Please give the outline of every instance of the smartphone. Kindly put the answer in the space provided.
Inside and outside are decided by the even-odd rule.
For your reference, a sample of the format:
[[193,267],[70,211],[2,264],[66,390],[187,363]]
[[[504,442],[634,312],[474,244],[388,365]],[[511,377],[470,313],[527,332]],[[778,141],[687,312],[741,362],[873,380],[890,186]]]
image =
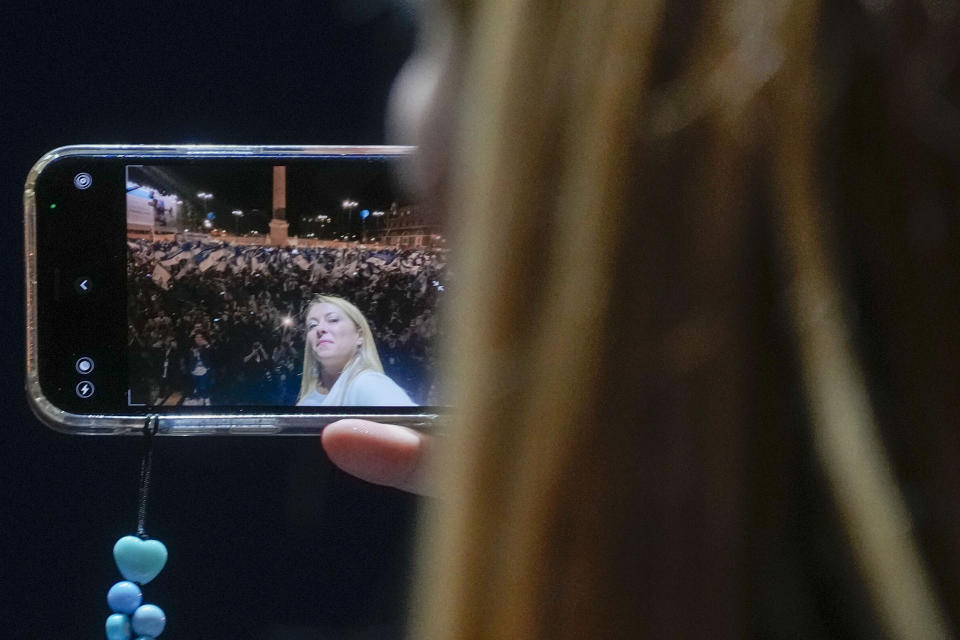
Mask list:
[[41,158],[28,174],[24,193],[27,295],[27,394],[35,415],[52,428],[74,434],[137,434],[147,427],[161,434],[316,434],[332,420],[359,417],[422,428],[433,427],[443,410],[436,355],[443,335],[439,311],[448,287],[448,249],[436,216],[402,189],[397,178],[414,151],[410,147],[74,146],[55,149]]

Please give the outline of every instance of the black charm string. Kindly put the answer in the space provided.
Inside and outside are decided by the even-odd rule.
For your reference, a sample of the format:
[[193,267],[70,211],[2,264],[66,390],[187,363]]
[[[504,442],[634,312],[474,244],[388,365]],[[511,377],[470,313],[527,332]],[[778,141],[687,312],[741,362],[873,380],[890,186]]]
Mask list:
[[149,414],[145,419],[143,430],[144,438],[144,449],[141,462],[138,504],[138,518],[136,534],[142,539],[148,539],[145,529],[145,520],[152,464],[153,441],[158,429],[158,416]]

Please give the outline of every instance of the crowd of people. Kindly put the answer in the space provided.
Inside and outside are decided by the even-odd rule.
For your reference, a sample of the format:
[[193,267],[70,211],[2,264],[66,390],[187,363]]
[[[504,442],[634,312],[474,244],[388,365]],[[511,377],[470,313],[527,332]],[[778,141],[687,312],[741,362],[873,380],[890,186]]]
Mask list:
[[199,242],[158,242],[131,238],[128,242],[128,354],[133,396],[150,405],[295,405],[298,399],[304,356],[304,304],[318,293],[331,294],[352,301],[368,319],[385,373],[397,382],[418,405],[438,405],[435,370],[439,331],[436,310],[446,282],[445,250],[404,250],[364,248],[282,248]]

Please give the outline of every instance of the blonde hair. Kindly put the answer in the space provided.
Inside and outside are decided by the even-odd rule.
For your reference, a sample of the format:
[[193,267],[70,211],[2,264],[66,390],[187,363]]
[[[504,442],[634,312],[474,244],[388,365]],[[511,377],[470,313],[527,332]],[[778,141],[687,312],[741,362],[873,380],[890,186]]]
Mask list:
[[[457,238],[459,283],[446,320],[452,334],[447,350],[454,416],[437,484],[446,495],[426,513],[413,637],[433,640],[688,637],[732,638],[748,636],[751,558],[744,532],[757,525],[748,460],[759,428],[780,443],[795,425],[781,408],[790,404],[791,365],[757,347],[762,339],[778,340],[767,298],[776,286],[756,275],[751,234],[779,196],[787,203],[773,210],[791,217],[798,207],[815,206],[809,184],[814,162],[802,137],[812,137],[815,99],[804,76],[793,86],[795,65],[810,66],[818,2],[758,0],[697,3],[636,0],[495,0],[474,3],[449,0],[464,57],[449,195],[450,230]],[[863,563],[903,568],[920,615],[900,607],[879,617],[894,631],[915,620],[938,637],[942,623],[917,562],[889,563],[898,547],[871,545],[859,558]],[[881,612],[897,591],[889,571],[867,572],[870,595]],[[885,488],[872,496],[883,502],[898,499]],[[760,535],[768,553],[782,542]],[[774,82],[785,57],[790,62],[784,79]],[[872,534],[845,521],[850,533]],[[865,464],[884,466],[882,454]]]
[[[317,295],[305,305],[303,315],[305,319],[312,307],[318,304],[329,304],[339,309],[355,326],[362,340],[357,352],[345,366],[340,375],[346,375],[344,388],[360,373],[369,369],[379,373],[384,372],[368,321],[354,304],[342,298],[328,295]],[[322,365],[316,357],[307,340],[305,340],[301,387],[298,398],[298,403],[305,396],[315,390],[322,370]]]

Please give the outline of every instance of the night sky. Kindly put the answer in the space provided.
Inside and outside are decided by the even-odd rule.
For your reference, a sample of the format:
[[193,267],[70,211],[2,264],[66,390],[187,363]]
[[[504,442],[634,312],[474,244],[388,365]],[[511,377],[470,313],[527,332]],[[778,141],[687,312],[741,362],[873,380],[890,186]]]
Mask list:
[[[13,640],[103,637],[107,591],[119,575],[110,553],[114,541],[134,529],[141,442],[139,438],[67,436],[42,425],[29,411],[25,393],[23,184],[31,165],[49,149],[72,144],[148,144],[369,145],[411,142],[387,138],[384,125],[387,98],[395,76],[414,46],[416,26],[408,4],[384,0],[339,0],[266,4],[211,1],[196,3],[71,3],[13,0],[0,23],[0,123],[5,151],[0,158],[0,201],[9,218],[0,240],[5,269],[0,281],[3,312],[0,375],[9,392],[0,395],[0,481],[5,497],[0,503],[3,638]],[[145,597],[168,612],[164,638],[240,639],[401,638],[411,566],[409,557],[416,498],[367,484],[333,468],[315,438],[160,438],[155,451],[147,531],[167,545],[171,557],[163,573],[145,588]],[[348,195],[327,178],[315,184],[288,174],[288,209],[336,205],[344,195],[372,207],[379,187]],[[212,191],[225,209],[252,205],[243,180],[231,187],[212,176],[196,189]]]
[[[408,197],[399,189],[394,168],[398,160],[325,158],[311,160],[307,165],[287,166],[287,221],[291,224],[290,232],[294,235],[312,230],[300,225],[301,217],[325,215],[334,218],[330,227],[345,230],[345,222],[352,222],[355,229],[360,222],[360,211],[388,210],[394,201],[400,206],[411,204]],[[272,209],[272,163],[257,165],[219,162],[214,164],[134,166],[130,168],[127,179],[159,189],[163,193],[173,193],[199,204],[197,193],[212,193],[215,197],[208,201],[205,210],[216,214],[215,225],[232,231],[237,223],[241,232],[254,231],[267,232]],[[342,203],[347,199],[357,202],[352,215],[345,214]],[[244,217],[238,221],[230,214],[234,210],[244,211]]]

